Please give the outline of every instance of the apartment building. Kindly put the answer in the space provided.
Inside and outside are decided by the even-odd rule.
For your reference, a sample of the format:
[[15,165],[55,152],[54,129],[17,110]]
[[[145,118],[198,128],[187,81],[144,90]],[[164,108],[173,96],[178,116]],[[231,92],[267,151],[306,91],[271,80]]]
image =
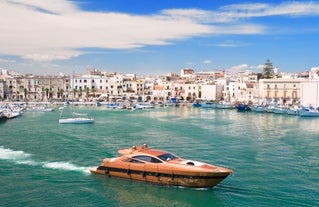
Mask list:
[[44,76],[27,75],[23,76],[10,76],[6,77],[5,81],[4,90],[4,94],[3,98],[11,100],[19,100],[40,101],[46,101],[54,99],[61,99],[68,98],[68,92],[71,88],[70,83],[70,78],[63,76]]
[[260,79],[259,82],[259,97],[264,100],[268,103],[289,104],[294,104],[300,101],[301,95],[301,84],[308,81],[308,80],[303,78],[285,79],[277,78],[279,79]]

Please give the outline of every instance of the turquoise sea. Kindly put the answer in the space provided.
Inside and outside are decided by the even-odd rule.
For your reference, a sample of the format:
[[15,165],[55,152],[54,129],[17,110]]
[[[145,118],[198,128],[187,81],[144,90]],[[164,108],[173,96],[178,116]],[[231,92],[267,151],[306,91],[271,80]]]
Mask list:
[[[240,113],[235,110],[212,109],[206,110],[200,108],[184,107],[157,108],[152,110],[132,111],[107,110],[104,106],[77,106],[77,112],[88,112],[95,117],[95,123],[84,125],[62,125],[58,123],[59,111],[42,113],[26,112],[21,117],[0,123],[0,206],[126,206],[294,206],[319,206],[319,118],[303,118],[285,115],[248,113]],[[142,182],[91,174],[89,169],[100,164],[103,158],[118,156],[117,150],[146,143],[151,147],[169,151],[184,158],[203,161],[232,169],[235,173],[213,188],[201,189],[161,186]]]

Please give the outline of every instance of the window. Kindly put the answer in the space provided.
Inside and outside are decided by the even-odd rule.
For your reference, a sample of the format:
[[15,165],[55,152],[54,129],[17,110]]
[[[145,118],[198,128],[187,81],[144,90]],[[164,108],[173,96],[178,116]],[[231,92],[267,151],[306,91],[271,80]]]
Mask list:
[[136,159],[148,162],[157,163],[161,163],[161,161],[160,160],[150,156],[140,155],[142,156],[136,156],[132,158]]
[[134,159],[131,159],[129,162],[133,163],[144,164],[144,162]]
[[169,153],[165,153],[167,154],[163,154],[157,157],[164,161],[167,161],[177,159],[178,157],[173,154]]

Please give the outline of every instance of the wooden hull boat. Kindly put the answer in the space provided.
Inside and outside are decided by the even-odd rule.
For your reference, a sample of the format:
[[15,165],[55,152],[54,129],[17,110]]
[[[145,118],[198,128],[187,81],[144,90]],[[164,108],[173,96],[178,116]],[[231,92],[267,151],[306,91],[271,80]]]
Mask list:
[[99,174],[124,178],[148,182],[165,185],[192,187],[213,187],[219,183],[232,173],[232,170],[225,168],[212,165],[202,162],[183,159],[176,156],[168,152],[149,148],[145,145],[139,147],[132,146],[134,147],[127,149],[119,150],[119,153],[123,156],[115,158],[105,158],[100,166],[91,169],[91,172]]

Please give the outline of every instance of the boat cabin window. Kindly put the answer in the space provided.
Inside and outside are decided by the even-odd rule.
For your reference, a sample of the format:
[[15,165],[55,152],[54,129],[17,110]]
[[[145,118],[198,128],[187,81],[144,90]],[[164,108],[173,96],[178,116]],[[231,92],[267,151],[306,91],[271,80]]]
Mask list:
[[169,153],[165,153],[167,154],[163,154],[157,157],[164,161],[167,161],[177,159],[178,157],[173,154]]
[[134,159],[138,159],[143,161],[155,163],[161,163],[162,161],[153,157],[149,156],[142,155],[133,157]]
[[145,163],[139,160],[134,159],[130,159],[129,162],[134,163],[143,164]]

